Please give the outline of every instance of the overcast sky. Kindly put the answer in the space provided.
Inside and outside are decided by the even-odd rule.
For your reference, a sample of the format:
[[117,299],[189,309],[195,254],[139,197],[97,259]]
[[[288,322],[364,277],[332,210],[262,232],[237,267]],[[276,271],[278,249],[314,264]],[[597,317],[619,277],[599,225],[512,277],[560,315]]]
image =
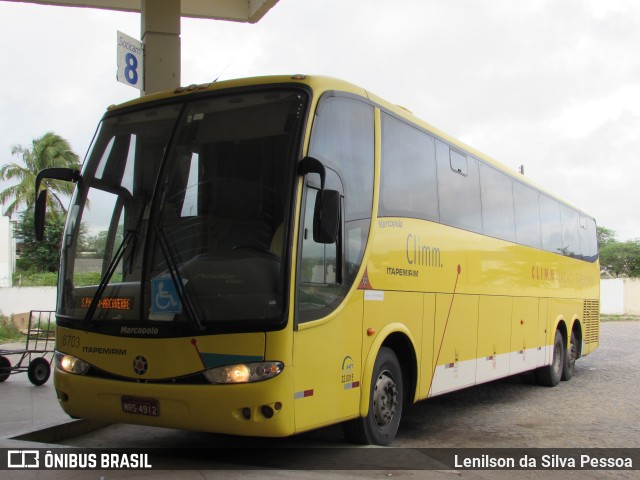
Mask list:
[[[514,169],[523,163],[528,178],[597,218],[598,224],[614,230],[621,241],[640,237],[640,4],[638,0],[282,0],[256,25],[193,19],[182,19],[182,85],[256,75],[300,73],[329,75],[351,81],[394,103],[400,104],[430,123]],[[140,38],[139,14],[35,5],[0,1],[0,163],[11,161],[11,145],[25,144],[51,130],[68,139],[82,159],[106,106],[138,97],[138,91],[116,81],[116,31]]]

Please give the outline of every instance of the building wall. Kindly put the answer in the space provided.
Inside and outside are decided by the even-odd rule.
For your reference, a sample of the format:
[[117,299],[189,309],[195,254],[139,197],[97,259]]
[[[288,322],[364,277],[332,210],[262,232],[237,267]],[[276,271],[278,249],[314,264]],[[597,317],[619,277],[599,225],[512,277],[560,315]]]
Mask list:
[[624,314],[625,305],[624,284],[624,279],[601,279],[600,302],[601,313],[613,315],[620,315]]
[[14,269],[14,257],[15,247],[13,238],[12,225],[9,217],[4,216],[0,216],[0,287],[10,287],[12,284],[12,276]]
[[628,279],[624,279],[624,288],[625,314],[640,315],[640,279],[636,278],[630,278]]
[[601,313],[615,315],[640,315],[640,279],[634,278],[626,278],[622,279],[601,279]]
[[0,313],[8,316],[14,314],[28,312],[31,310],[55,310],[57,295],[57,287],[14,287],[12,288],[0,288]]

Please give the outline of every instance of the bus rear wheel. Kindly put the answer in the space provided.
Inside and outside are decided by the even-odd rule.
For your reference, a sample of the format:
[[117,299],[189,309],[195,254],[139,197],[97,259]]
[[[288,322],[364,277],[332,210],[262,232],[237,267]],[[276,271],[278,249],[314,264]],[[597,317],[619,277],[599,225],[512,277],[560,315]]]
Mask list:
[[369,397],[369,410],[366,416],[347,422],[343,424],[343,431],[347,440],[352,443],[364,444],[387,445],[391,444],[394,439],[398,429],[402,412],[404,398],[402,373],[398,359],[393,350],[383,347],[378,354],[374,367]]
[[565,363],[566,350],[562,333],[556,329],[553,350],[553,357],[550,365],[539,368],[536,372],[538,383],[545,386],[556,386],[560,381],[562,377]]
[[574,369],[575,363],[579,355],[578,351],[577,338],[574,332],[572,332],[570,338],[570,345],[568,350],[565,354],[565,360],[561,379],[564,381],[570,380],[573,376]]

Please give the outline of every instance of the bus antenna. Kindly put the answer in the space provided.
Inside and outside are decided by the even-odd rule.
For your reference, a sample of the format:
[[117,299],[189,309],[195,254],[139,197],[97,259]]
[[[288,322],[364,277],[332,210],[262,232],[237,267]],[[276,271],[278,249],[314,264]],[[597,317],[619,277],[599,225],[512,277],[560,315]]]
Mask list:
[[213,81],[212,83],[216,83],[221,76],[223,75],[226,70],[230,65],[231,64],[227,64],[224,68]]

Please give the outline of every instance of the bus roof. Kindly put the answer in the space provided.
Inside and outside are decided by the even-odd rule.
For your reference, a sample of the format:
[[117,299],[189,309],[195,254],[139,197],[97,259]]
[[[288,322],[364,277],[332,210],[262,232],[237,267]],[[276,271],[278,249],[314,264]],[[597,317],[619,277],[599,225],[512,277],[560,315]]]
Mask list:
[[250,77],[179,87],[174,90],[155,93],[117,105],[109,106],[109,111],[138,106],[151,102],[160,101],[199,93],[261,85],[294,84],[304,85],[310,88],[318,99],[326,91],[340,91],[366,98],[381,108],[390,112],[408,121],[438,137],[456,147],[509,175],[515,180],[528,185],[589,217],[593,218],[580,209],[551,193],[506,165],[501,163],[417,117],[409,109],[391,103],[363,88],[346,81],[327,76],[297,74],[295,75],[282,75]]

